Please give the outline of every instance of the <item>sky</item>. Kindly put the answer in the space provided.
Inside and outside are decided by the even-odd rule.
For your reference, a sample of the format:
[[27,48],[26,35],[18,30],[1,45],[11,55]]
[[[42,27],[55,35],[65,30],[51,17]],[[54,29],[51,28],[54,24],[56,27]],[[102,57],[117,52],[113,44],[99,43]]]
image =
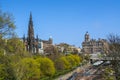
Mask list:
[[25,34],[27,38],[27,36],[28,24],[30,12],[32,12],[32,13],[34,28],[35,35],[37,35],[40,37],[39,38],[47,40],[51,35],[54,41],[54,44],[58,44],[63,42],[66,43],[77,46],[77,47],[81,47],[81,44],[84,40],[84,34],[85,34],[87,30],[89,34],[91,39],[105,38],[111,33],[120,35],[120,0],[0,0],[0,7],[2,11],[11,13],[13,15],[16,27],[16,31],[17,35],[21,38]]

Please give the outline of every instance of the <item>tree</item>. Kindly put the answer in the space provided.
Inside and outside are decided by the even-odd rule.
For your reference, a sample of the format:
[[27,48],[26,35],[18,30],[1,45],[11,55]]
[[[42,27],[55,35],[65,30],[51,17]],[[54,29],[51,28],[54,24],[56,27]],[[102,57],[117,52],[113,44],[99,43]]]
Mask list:
[[103,74],[102,74],[105,80],[115,80],[115,77],[113,76],[114,70],[113,72],[112,68],[108,67],[106,68],[105,69]]
[[12,54],[19,54],[19,52],[22,56],[25,51],[24,49],[25,47],[22,41],[19,40],[21,39],[15,38],[14,37],[12,38],[8,40],[7,40],[6,44],[6,48],[5,48],[7,53]]
[[11,63],[11,61],[9,57],[10,56],[5,55],[2,53],[0,53],[0,80],[15,80],[15,76],[13,70]]
[[55,62],[55,60],[59,58],[64,54],[58,53],[55,53],[51,54],[45,55],[54,62]]
[[40,79],[40,73],[41,75],[39,67],[40,66],[34,59],[30,58],[23,58],[25,59],[21,59],[17,64],[13,64],[14,66],[14,72],[16,76],[16,80],[36,80]]
[[15,27],[12,15],[11,15],[8,13],[2,12],[0,9],[0,37],[3,37],[13,34]]
[[3,53],[5,52],[5,40],[1,38],[0,39],[0,52]]
[[54,62],[53,64],[52,60],[49,60],[51,59],[44,57],[46,58],[42,58],[40,57],[36,59],[37,63],[40,64],[40,67],[39,67],[42,73],[42,76],[50,76],[50,77],[54,75],[55,71]]
[[67,56],[63,56],[63,57],[58,58],[55,62],[56,69],[59,70],[69,69],[71,66],[69,62],[66,57]]
[[66,58],[70,64],[70,66],[71,68],[77,65],[76,64],[76,63],[73,57],[73,55],[69,55],[67,56],[66,57]]
[[5,65],[4,64],[0,64],[0,80],[4,80],[5,78],[6,76],[7,78],[7,73],[5,71]]
[[8,13],[4,12],[2,12],[1,8],[0,10],[0,45],[1,43],[0,48],[0,52],[5,53],[5,47],[6,39],[3,38],[8,37],[9,37],[13,35],[14,34],[15,24],[14,26],[13,16]]
[[109,52],[108,57],[112,57],[113,60],[111,61],[112,67],[115,72],[115,74],[116,80],[120,80],[120,36],[118,35],[111,34],[108,36],[109,48]]
[[67,59],[71,65],[71,67],[74,67],[79,65],[81,61],[80,62],[80,57],[77,55],[68,54],[70,55],[66,56]]

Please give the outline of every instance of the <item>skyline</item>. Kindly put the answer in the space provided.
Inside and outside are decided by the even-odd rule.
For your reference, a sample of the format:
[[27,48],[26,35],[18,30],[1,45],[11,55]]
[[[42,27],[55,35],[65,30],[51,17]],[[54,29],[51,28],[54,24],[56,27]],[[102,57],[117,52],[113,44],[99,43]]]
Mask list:
[[119,29],[120,23],[119,25],[120,19],[120,4],[119,6],[120,1],[118,0],[115,1],[111,0],[87,0],[83,1],[77,0],[39,0],[33,1],[25,0],[27,1],[21,0],[1,0],[0,3],[0,9],[1,7],[2,11],[12,13],[15,19],[15,23],[16,27],[17,27],[16,32],[19,37],[23,37],[24,33],[27,37],[28,25],[30,12],[32,12],[33,22],[34,26],[35,38],[38,33],[39,38],[44,39],[48,39],[50,35],[51,37],[52,35],[54,43],[58,43],[56,44],[63,42],[73,45],[80,46],[81,48],[81,44],[84,39],[84,34],[88,31],[90,35],[90,37],[95,39],[102,38],[106,38],[106,36],[110,33],[119,34],[120,30]]

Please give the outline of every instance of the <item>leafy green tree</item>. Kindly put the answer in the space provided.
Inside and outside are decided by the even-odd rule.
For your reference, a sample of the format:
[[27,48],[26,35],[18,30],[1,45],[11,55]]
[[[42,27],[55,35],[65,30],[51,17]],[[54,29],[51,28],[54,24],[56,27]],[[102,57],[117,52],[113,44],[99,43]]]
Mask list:
[[71,66],[69,62],[65,56],[61,57],[55,61],[55,65],[57,70],[60,70],[69,69]]
[[37,80],[41,77],[40,76],[41,73],[39,68],[40,66],[34,59],[30,58],[23,58],[25,59],[21,59],[17,64],[14,64],[14,71],[16,76],[16,80]]
[[15,27],[12,15],[11,15],[8,13],[2,12],[2,10],[0,10],[0,36],[3,37],[13,34]]
[[25,49],[24,51],[25,47],[22,41],[19,40],[21,39],[16,38],[12,38],[6,41],[8,42],[5,44],[7,44],[5,49],[6,51],[6,53],[11,54],[17,54],[24,55],[25,51]]
[[82,58],[80,56],[76,55],[74,55],[73,58],[75,61],[77,66],[78,65],[82,62]]
[[4,80],[5,78],[6,76],[7,78],[7,74],[5,70],[5,65],[4,64],[0,64],[0,80]]
[[1,38],[0,39],[0,53],[5,53],[5,40]]
[[37,58],[36,60],[39,65],[40,63],[40,69],[42,73],[42,76],[53,76],[55,73],[55,69],[53,61],[48,58],[44,57],[46,58]]
[[66,57],[66,58],[70,64],[70,66],[71,68],[76,66],[77,63],[76,62],[74,58],[76,58],[72,56],[74,55],[69,55],[67,56]]
[[10,63],[11,63],[11,61],[9,57],[10,56],[5,55],[2,53],[0,53],[0,80],[15,80],[15,77],[12,66]]

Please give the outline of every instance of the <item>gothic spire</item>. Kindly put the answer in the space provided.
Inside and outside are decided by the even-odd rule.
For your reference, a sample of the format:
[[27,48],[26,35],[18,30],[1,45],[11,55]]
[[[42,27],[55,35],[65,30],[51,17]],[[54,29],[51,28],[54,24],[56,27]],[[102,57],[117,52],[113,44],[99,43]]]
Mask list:
[[30,11],[30,21],[32,21],[32,13]]
[[32,15],[30,11],[30,15],[28,27],[28,42],[29,48],[29,52],[33,52],[34,40],[34,31],[33,26]]
[[32,17],[32,13],[30,11],[30,15],[28,28],[28,37],[31,37],[29,36],[34,37],[34,33],[33,24]]
[[29,27],[31,25],[33,27],[32,15],[31,11],[30,14],[29,23]]

